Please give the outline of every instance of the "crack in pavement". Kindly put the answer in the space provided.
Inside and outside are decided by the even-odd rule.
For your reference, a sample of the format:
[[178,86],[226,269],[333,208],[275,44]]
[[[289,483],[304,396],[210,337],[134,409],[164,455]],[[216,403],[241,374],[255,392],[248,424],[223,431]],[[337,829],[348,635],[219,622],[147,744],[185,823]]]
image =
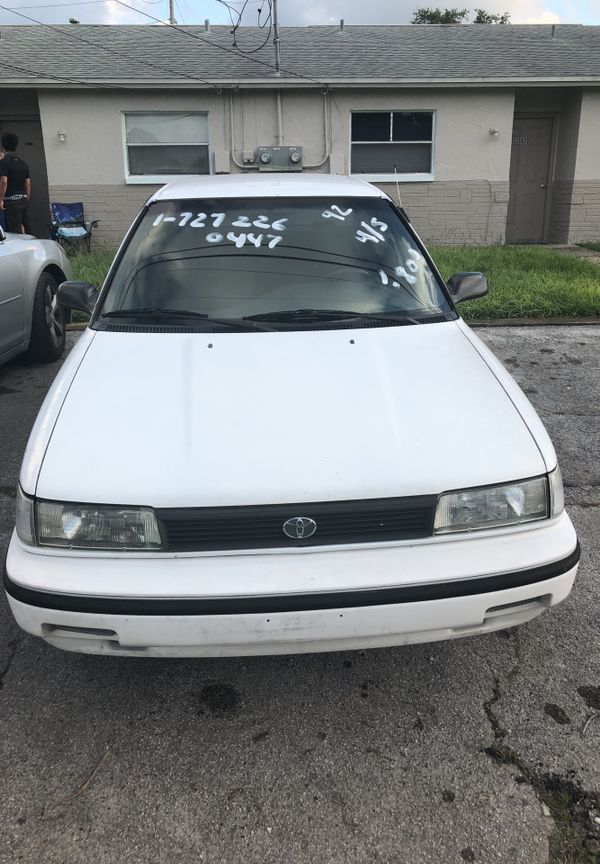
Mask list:
[[[500,680],[495,676],[491,695],[482,705],[493,732],[493,744],[482,749],[496,764],[510,766],[519,770],[520,775],[514,778],[516,782],[528,784],[538,799],[544,812],[553,816],[554,828],[549,841],[549,864],[597,864],[600,859],[600,825],[596,821],[600,816],[600,794],[584,790],[574,779],[576,772],[572,769],[565,777],[552,773],[544,773],[532,767],[523,756],[507,744],[508,731],[501,723],[493,707],[503,698]],[[515,664],[507,676],[509,681],[518,673],[520,665],[518,634],[513,631],[515,641]]]
[[6,662],[2,670],[0,670],[0,690],[2,690],[4,686],[4,680],[10,669],[18,648],[23,640],[21,636],[17,635],[7,643],[8,653]]

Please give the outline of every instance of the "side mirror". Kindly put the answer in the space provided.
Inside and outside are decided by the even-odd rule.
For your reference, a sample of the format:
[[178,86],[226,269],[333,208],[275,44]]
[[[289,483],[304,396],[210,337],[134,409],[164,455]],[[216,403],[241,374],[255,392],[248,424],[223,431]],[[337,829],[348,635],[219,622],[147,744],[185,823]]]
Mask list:
[[99,294],[96,288],[87,282],[81,281],[67,281],[60,284],[57,294],[57,301],[59,305],[91,314],[96,304]]
[[464,272],[455,274],[448,280],[447,285],[449,291],[455,303],[471,300],[484,296],[488,291],[488,284],[486,276],[482,273],[478,272]]

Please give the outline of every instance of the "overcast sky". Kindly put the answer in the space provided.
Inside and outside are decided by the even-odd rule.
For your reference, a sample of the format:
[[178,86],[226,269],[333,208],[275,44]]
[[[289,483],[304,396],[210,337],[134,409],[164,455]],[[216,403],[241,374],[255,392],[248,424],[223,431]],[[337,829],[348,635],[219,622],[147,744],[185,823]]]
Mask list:
[[[398,24],[409,23],[413,12],[419,5],[445,6],[437,0],[332,0],[278,0],[281,25],[333,24],[343,17],[348,24]],[[47,23],[66,23],[71,16],[83,23],[152,23],[151,19],[119,5],[113,0],[82,0],[70,3],[66,0],[0,0],[0,4],[15,9],[21,9],[23,14]],[[475,4],[493,12],[510,11],[513,23],[571,23],[600,24],[600,0],[476,0]],[[176,19],[181,23],[199,23],[208,18],[214,23],[228,23],[227,10],[216,0],[175,0]],[[125,0],[129,5],[161,20],[168,16],[168,0]],[[266,0],[248,0],[243,24],[256,24],[257,10],[261,3],[266,6]],[[14,14],[0,9],[0,23],[31,23]],[[458,0],[451,0],[447,6],[462,6]],[[234,0],[233,6],[240,8],[244,0]]]

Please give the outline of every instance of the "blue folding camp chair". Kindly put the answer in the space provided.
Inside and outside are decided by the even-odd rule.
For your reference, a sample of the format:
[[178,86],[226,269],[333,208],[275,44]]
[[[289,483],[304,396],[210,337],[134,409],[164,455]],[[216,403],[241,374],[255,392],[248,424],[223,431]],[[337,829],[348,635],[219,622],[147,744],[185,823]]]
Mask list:
[[59,242],[66,249],[76,250],[85,241],[88,253],[90,252],[92,231],[98,224],[99,220],[85,221],[83,202],[67,203],[57,203],[51,203],[52,221],[50,227],[50,238]]

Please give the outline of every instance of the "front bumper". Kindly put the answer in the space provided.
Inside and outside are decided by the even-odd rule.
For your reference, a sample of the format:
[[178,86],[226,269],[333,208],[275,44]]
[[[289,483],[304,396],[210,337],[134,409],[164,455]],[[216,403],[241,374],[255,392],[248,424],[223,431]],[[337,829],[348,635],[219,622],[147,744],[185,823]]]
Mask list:
[[94,653],[157,656],[211,656],[277,654],[389,646],[479,634],[523,623],[563,600],[570,592],[578,567],[579,547],[569,517],[565,514],[547,524],[519,531],[373,547],[226,555],[103,555],[30,549],[13,537],[7,558],[5,581],[10,606],[20,627],[63,649]]

